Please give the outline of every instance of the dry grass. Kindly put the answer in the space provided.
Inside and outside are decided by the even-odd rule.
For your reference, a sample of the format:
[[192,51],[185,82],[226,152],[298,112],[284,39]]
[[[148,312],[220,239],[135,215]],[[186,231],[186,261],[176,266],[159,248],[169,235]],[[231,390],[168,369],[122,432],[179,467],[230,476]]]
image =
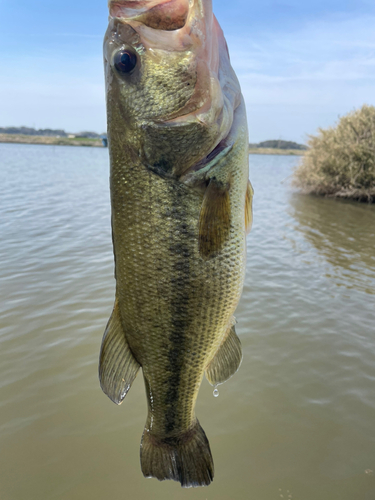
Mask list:
[[364,105],[361,109],[352,112],[340,119],[336,127],[325,129],[319,129],[318,135],[310,137],[308,143],[309,148],[306,152],[300,164],[294,173],[293,185],[299,188],[306,193],[328,196],[333,196],[371,202],[375,202],[375,106]]

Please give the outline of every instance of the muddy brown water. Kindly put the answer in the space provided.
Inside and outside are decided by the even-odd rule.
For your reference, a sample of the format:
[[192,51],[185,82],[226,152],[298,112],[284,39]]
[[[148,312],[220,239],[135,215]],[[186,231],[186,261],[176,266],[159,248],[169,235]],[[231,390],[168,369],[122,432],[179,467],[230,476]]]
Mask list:
[[97,361],[102,334],[113,304],[114,287],[108,182],[108,151],[104,149],[0,144],[0,500],[123,500],[234,500],[375,500],[375,206],[303,196],[292,192],[286,180],[299,158],[283,156],[251,156],[251,177],[255,191],[253,230],[248,238],[247,279],[237,313],[237,330],[243,343],[244,359],[239,372],[219,389],[220,397],[214,398],[212,387],[204,380],[198,399],[197,415],[210,441],[215,463],[215,479],[210,487],[184,490],[176,483],[144,479],[139,466],[139,444],[146,417],[146,403],[142,380],[139,376],[122,406],[116,407],[98,388]]

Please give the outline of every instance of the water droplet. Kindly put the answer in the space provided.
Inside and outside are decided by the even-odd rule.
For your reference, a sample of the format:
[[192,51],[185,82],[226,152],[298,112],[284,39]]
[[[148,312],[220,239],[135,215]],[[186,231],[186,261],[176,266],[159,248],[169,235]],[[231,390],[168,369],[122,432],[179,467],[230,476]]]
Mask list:
[[213,390],[213,395],[214,397],[218,397],[219,395],[219,391],[215,386],[214,392]]

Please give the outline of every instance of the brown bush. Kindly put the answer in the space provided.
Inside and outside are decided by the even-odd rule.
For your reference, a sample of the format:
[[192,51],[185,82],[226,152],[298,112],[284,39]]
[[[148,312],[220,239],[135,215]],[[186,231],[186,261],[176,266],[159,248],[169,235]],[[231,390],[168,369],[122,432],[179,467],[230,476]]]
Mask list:
[[340,119],[336,127],[325,129],[319,129],[317,136],[310,136],[308,143],[309,149],[305,154],[301,163],[294,172],[293,185],[299,188],[304,192],[320,195],[349,198],[371,202],[375,201],[375,106],[364,105],[361,109],[352,112]]

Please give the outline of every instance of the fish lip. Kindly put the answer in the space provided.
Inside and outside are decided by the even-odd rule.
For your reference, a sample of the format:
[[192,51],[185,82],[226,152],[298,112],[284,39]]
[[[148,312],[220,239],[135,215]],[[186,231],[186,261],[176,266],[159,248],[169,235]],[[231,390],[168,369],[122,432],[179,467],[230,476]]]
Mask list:
[[116,17],[130,21],[139,22],[154,29],[168,31],[175,31],[181,29],[185,26],[190,10],[189,0],[110,0],[108,5],[110,17]]
[[[140,36],[131,24],[127,22],[124,18],[116,17],[110,17],[108,27],[104,37],[104,44],[110,42],[120,46],[125,44],[128,45],[135,45],[135,49],[137,45],[142,45],[140,42]],[[131,31],[133,35],[134,39],[130,43],[123,40],[120,35],[119,31],[121,27],[125,28]]]
[[[153,7],[157,2],[153,2],[149,0],[109,0],[108,4],[109,14],[111,18],[129,19],[145,12],[151,8],[150,3]],[[125,15],[117,15],[122,13]]]
[[138,11],[142,11],[146,10],[146,6],[150,4],[151,3],[147,0],[109,0],[108,3],[108,8],[111,16],[114,17],[119,17],[111,14],[111,9],[117,7],[121,9],[122,8],[125,10],[129,9],[133,9]]

